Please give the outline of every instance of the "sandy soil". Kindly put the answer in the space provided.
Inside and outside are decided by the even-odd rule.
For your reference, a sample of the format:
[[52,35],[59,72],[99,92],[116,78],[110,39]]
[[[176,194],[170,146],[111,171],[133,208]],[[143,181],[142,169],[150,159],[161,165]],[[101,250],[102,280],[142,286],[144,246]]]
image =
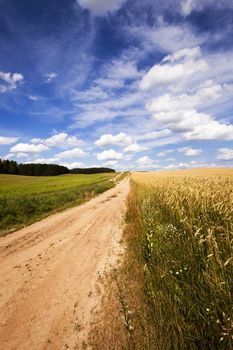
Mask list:
[[125,179],[114,188],[82,205],[51,216],[26,228],[0,239],[0,350],[81,349],[86,349],[86,341],[93,312],[100,305],[101,293],[101,276],[116,264],[123,252],[120,242],[126,206],[126,200],[129,190],[129,180]]

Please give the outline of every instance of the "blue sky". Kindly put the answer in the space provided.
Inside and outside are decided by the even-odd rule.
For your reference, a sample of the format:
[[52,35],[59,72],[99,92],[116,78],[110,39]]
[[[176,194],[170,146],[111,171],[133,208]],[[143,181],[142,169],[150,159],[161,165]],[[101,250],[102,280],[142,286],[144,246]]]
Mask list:
[[233,166],[233,2],[228,0],[143,0],[20,0],[0,0],[0,157],[21,162],[41,162],[63,164],[69,167],[109,166],[119,170],[156,170],[201,167]]

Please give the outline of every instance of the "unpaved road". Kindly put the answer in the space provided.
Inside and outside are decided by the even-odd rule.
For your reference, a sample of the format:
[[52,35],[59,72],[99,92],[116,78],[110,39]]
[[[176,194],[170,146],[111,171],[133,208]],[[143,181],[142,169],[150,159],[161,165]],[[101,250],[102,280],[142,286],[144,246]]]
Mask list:
[[0,350],[80,349],[85,348],[86,341],[93,310],[97,308],[100,301],[100,278],[110,267],[116,264],[122,251],[120,243],[124,213],[126,208],[126,200],[129,190],[129,180],[125,179],[114,188],[104,193],[82,205],[51,216],[41,221],[8,236],[0,239]]

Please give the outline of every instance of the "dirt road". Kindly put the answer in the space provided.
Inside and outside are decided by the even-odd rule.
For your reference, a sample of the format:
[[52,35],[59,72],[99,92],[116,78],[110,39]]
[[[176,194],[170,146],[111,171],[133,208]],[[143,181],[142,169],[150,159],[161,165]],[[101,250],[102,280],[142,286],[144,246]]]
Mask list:
[[119,242],[121,238],[123,221],[126,205],[126,200],[129,190],[129,180],[126,179],[112,189],[82,205],[51,216],[41,221],[8,236],[0,239],[0,350],[81,349],[86,348],[86,341],[93,310],[97,308],[100,300],[100,276],[116,263],[122,253],[122,248]]

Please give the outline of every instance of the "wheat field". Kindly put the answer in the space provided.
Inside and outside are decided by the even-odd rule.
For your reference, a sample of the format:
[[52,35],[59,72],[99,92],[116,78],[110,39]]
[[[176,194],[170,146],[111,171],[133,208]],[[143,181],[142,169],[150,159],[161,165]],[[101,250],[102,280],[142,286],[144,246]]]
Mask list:
[[232,305],[233,275],[233,169],[197,169],[180,171],[145,173],[132,173],[132,179],[135,190],[137,212],[141,221],[140,245],[144,261],[144,285],[155,328],[155,336],[159,349],[231,349],[233,344],[233,312]]

